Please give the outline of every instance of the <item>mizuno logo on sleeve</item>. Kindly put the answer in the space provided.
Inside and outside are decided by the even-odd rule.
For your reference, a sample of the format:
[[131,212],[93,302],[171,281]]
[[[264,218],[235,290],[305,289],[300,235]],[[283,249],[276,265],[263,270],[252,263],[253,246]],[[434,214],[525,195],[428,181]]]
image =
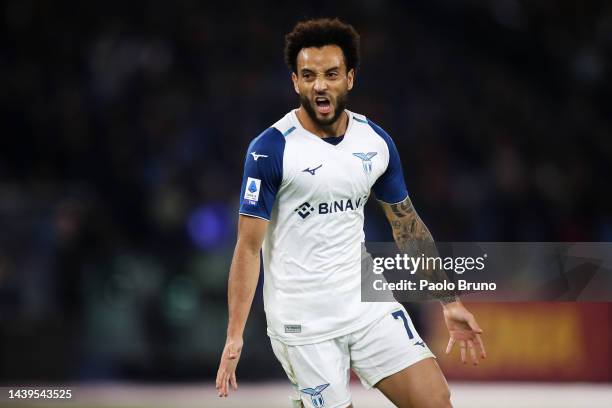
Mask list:
[[250,154],[252,155],[254,160],[256,161],[260,158],[266,158],[269,156],[262,154],[258,154],[255,152],[251,152]]

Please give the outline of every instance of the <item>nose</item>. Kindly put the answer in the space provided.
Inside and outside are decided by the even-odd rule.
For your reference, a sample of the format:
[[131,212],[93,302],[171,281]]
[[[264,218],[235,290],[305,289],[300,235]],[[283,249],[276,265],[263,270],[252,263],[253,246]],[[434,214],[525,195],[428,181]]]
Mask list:
[[320,77],[317,77],[314,83],[314,91],[317,92],[322,92],[326,91],[328,87],[327,82],[324,78]]

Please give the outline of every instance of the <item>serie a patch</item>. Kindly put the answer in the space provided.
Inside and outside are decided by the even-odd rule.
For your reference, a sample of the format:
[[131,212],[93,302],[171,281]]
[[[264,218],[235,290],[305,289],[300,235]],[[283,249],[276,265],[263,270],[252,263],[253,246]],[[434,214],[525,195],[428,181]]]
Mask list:
[[260,192],[261,180],[256,178],[248,177],[247,180],[245,189],[244,198],[249,204],[254,205],[258,202]]

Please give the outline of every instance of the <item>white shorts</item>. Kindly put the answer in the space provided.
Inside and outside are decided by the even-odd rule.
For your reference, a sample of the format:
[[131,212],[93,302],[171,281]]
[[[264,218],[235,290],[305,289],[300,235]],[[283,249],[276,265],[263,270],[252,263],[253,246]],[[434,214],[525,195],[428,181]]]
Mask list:
[[350,369],[354,371],[365,387],[370,388],[383,379],[425,358],[435,357],[416,331],[405,309],[400,305],[397,310],[386,315],[364,328],[344,336],[313,344],[291,346],[271,338],[273,351],[283,367],[294,389],[294,394],[290,397],[295,407],[300,407],[300,400],[306,407],[324,408],[347,407],[352,402],[349,385]]

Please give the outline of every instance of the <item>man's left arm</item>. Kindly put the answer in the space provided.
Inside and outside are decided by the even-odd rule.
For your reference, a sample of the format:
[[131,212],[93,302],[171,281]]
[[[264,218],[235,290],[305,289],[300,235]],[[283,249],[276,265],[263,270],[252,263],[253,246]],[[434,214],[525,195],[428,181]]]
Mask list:
[[[442,303],[445,322],[451,336],[445,353],[450,353],[454,344],[458,342],[460,347],[461,359],[464,364],[467,360],[466,356],[468,349],[474,365],[478,365],[477,348],[481,358],[486,358],[486,352],[481,337],[482,330],[471,313],[466,309],[458,297],[453,292],[441,291],[432,294]],[[433,238],[429,230],[417,213],[409,197],[406,197],[403,201],[393,204],[380,201],[386,216],[391,225],[395,242],[402,252],[417,255],[420,251],[427,252],[425,256],[438,256]],[[448,278],[444,271],[434,268],[430,270],[425,269],[421,271],[430,282],[442,282]]]

